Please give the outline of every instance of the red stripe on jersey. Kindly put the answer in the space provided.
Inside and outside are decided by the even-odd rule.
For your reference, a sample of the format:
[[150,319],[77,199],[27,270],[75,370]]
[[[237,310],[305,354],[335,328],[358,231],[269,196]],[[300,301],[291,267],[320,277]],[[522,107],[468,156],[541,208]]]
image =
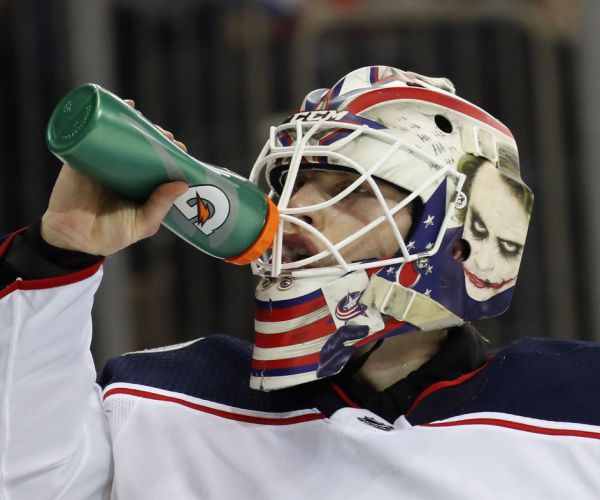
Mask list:
[[466,425],[487,425],[496,426],[533,433],[557,436],[565,436],[582,437],[596,439],[600,439],[600,432],[587,431],[574,429],[560,429],[537,426],[506,420],[491,418],[473,418],[469,419],[459,420],[448,422],[441,422],[422,424],[422,426],[431,427],[446,427]]
[[253,358],[251,366],[253,370],[267,370],[271,369],[295,367],[304,366],[314,364],[319,362],[320,352],[307,355],[283,359],[267,360],[258,360]]
[[361,408],[360,406],[351,399],[349,397],[337,384],[333,383],[331,385],[332,388],[341,399],[349,406],[355,408]]
[[35,280],[17,280],[0,291],[0,299],[8,295],[16,290],[38,290],[52,288],[72,284],[86,279],[94,275],[101,266],[104,260],[83,270],[57,277]]
[[494,128],[512,139],[513,137],[512,133],[504,124],[497,120],[480,108],[463,100],[451,95],[422,88],[414,87],[388,87],[374,90],[359,96],[346,106],[346,110],[355,115],[374,105],[384,102],[397,99],[410,99],[424,101],[440,105],[474,118]]
[[212,407],[191,402],[180,398],[141,390],[126,388],[116,388],[110,390],[105,393],[103,399],[105,400],[110,396],[122,394],[154,400],[168,402],[177,404],[206,413],[232,420],[264,425],[287,425],[323,419],[326,417],[321,413],[314,413],[285,417],[264,417],[254,416],[213,408]]
[[459,385],[474,376],[485,368],[486,368],[493,356],[488,356],[485,363],[477,369],[471,372],[465,374],[455,379],[448,381],[444,381],[438,382],[430,386],[421,393],[417,398],[411,407],[406,413],[406,416],[411,415],[410,414],[423,399],[434,392],[445,388],[454,386]]
[[13,239],[20,233],[26,230],[28,228],[26,227],[20,229],[9,235],[7,239],[4,241],[0,247],[0,258],[2,257],[10,245]]
[[275,333],[267,334],[259,332],[255,332],[254,343],[256,347],[265,348],[284,347],[299,344],[320,338],[331,334],[337,329],[329,314],[327,317],[310,324],[296,329],[281,333]]
[[[0,299],[8,295],[16,290],[37,290],[57,287],[75,283],[88,278],[95,274],[101,266],[105,259],[102,259],[101,261],[87,268],[71,273],[60,276],[50,278],[31,280],[23,280],[19,279],[4,288],[0,292]],[[22,228],[9,236],[4,242],[0,248],[0,259],[8,248],[15,236],[28,228]]]

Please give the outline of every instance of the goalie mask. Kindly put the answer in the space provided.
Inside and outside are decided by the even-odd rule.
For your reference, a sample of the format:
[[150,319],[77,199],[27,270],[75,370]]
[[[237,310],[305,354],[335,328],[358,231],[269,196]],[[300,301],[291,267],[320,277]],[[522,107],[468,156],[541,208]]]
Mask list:
[[520,177],[516,144],[508,128],[483,110],[456,96],[452,84],[446,79],[430,78],[388,67],[372,66],[353,71],[330,88],[310,92],[297,112],[272,131],[252,170],[251,181],[267,184],[280,213],[280,223],[272,250],[253,263],[253,272],[262,278],[256,289],[255,336],[251,378],[251,387],[268,391],[338,374],[359,347],[379,339],[418,330],[438,330],[502,313],[511,303],[534,197]]

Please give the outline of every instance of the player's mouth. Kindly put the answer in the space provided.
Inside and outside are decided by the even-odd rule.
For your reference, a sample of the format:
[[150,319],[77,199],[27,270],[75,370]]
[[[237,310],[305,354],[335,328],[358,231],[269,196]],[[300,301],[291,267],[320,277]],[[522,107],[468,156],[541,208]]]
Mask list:
[[[290,234],[292,235],[284,235],[282,257],[282,264],[301,261],[300,260],[308,258],[320,252],[313,243],[308,239],[300,235]],[[319,262],[315,262],[306,266],[307,267],[317,267]]]
[[492,282],[480,278],[473,273],[468,270],[464,265],[463,267],[465,274],[469,280],[476,288],[481,289],[489,288],[492,289],[497,290],[516,280],[516,277],[505,280],[498,282]]
[[298,253],[294,251],[287,249],[284,248],[284,251],[282,257],[282,263],[285,264],[293,262],[296,262],[304,259],[310,257],[310,255],[302,253]]

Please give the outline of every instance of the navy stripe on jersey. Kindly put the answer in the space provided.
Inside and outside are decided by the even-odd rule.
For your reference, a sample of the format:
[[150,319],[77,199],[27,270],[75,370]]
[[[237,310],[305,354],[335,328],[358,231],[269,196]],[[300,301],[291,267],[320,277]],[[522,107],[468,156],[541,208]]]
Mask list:
[[[406,417],[412,425],[419,425],[471,413],[496,412],[552,421],[600,425],[600,345],[583,342],[560,341],[548,339],[522,339],[499,351],[487,365],[472,374],[464,374],[454,381],[435,383],[424,391]],[[317,408],[327,416],[347,405],[326,380],[271,392],[261,392],[249,388],[252,345],[246,342],[222,335],[214,335],[202,340],[171,350],[131,353],[109,361],[98,382],[104,387],[113,383],[132,383],[180,393],[207,400],[240,408],[274,413]]]
[[498,412],[545,420],[600,425],[600,345],[594,343],[526,338],[515,342],[498,352],[487,366],[460,384],[452,385],[441,383],[437,391],[433,386],[414,408],[409,412],[408,419],[413,425],[417,425],[470,413],[487,412]]
[[252,345],[239,339],[223,335],[213,335],[179,348],[125,354],[108,362],[98,381],[103,388],[114,383],[133,383],[180,393],[218,403],[245,409],[269,412],[283,412],[316,408],[316,401],[327,395],[327,399],[339,399],[326,382],[318,382],[271,392],[263,392],[249,388],[249,379],[251,364]]

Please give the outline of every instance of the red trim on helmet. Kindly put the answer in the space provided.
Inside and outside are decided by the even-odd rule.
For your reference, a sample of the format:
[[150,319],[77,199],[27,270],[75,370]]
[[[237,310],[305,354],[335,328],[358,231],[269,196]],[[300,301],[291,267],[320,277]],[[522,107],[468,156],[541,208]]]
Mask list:
[[407,262],[402,264],[399,271],[397,281],[399,284],[405,287],[410,288],[414,287],[420,279],[421,275],[416,268],[416,260],[411,262]]
[[393,330],[394,330],[403,326],[407,323],[390,317],[385,320],[385,324],[384,329],[372,335],[366,337],[356,342],[353,346],[357,348],[384,337]]
[[298,357],[282,359],[266,360],[258,360],[253,358],[251,366],[253,370],[265,370],[281,368],[286,368],[302,366],[318,363],[320,358],[320,351],[312,354]]
[[324,297],[321,295],[306,303],[284,308],[272,308],[272,309],[255,306],[255,319],[259,321],[270,322],[285,321],[298,318],[306,315],[324,307],[327,305]]
[[327,317],[310,324],[286,332],[265,334],[257,331],[255,335],[254,343],[256,347],[263,348],[271,348],[295,345],[314,340],[330,335],[336,331],[336,327],[329,315]]
[[356,115],[365,110],[375,105],[392,100],[401,99],[408,99],[424,101],[440,105],[469,116],[490,126],[514,140],[514,138],[510,130],[502,123],[480,108],[466,101],[454,96],[448,94],[417,87],[389,87],[385,88],[379,88],[361,95],[348,104],[345,109]]
[[[366,272],[368,277],[371,278],[372,275],[380,271],[383,267],[383,266],[379,267],[374,267],[365,269],[365,273]],[[379,260],[385,260],[389,258],[391,258],[394,256],[386,256]]]

